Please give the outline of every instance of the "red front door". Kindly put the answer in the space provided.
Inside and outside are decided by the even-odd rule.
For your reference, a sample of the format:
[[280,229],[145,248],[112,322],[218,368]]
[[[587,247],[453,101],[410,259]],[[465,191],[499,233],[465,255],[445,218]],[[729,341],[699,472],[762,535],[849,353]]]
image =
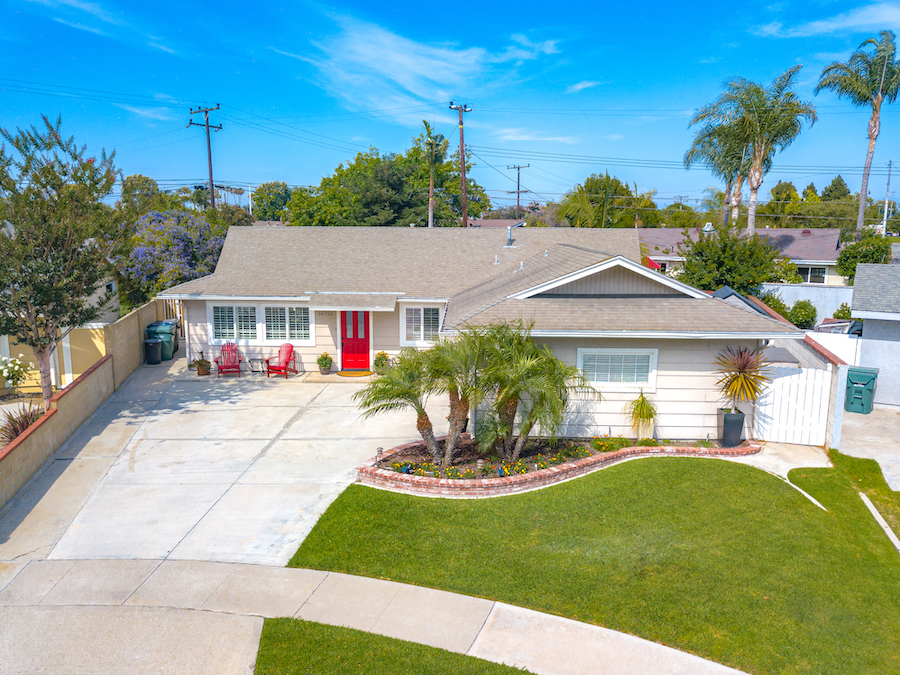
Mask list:
[[342,369],[347,370],[357,369],[366,371],[369,367],[369,337],[368,324],[369,312],[343,311],[341,315],[342,349]]

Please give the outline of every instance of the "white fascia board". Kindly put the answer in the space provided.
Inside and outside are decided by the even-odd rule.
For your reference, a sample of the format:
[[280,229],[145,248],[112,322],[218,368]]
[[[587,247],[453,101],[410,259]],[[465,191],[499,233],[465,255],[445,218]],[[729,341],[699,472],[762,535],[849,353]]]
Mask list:
[[852,310],[851,313],[852,318],[857,319],[870,319],[892,321],[900,321],[900,313],[890,312],[882,312],[866,311]]
[[795,265],[810,266],[814,265],[821,266],[835,266],[837,263],[836,259],[828,260],[816,260],[794,259],[790,259]]
[[802,340],[805,336],[805,332],[787,333],[747,332],[699,332],[641,331],[589,331],[567,330],[531,330],[532,337],[596,338],[635,338],[658,339],[698,339],[702,340],[739,339],[791,339]]
[[577,280],[606,270],[615,267],[623,267],[660,284],[676,290],[694,298],[709,298],[707,294],[684,283],[651,270],[620,255],[611,258],[573,273],[566,275],[545,283],[508,296],[509,299],[525,299]]
[[450,299],[445,297],[441,298],[431,297],[433,298],[423,297],[397,297],[397,303],[406,303],[429,304],[435,304],[448,303]]
[[656,262],[682,262],[686,259],[682,256],[670,255],[649,255],[648,258]]
[[214,301],[223,301],[231,303],[252,302],[308,302],[311,296],[244,296],[222,295],[190,294],[168,294],[162,293],[155,296],[160,299],[187,300]]
[[395,308],[394,306],[386,307],[375,307],[345,306],[336,306],[314,305],[310,304],[309,309],[313,311],[355,311],[378,312],[393,312]]

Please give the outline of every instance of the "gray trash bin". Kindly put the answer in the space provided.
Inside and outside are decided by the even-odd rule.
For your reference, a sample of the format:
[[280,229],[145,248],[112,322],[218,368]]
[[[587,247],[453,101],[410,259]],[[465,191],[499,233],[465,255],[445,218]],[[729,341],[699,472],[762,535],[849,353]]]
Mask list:
[[161,363],[161,358],[162,340],[156,338],[144,339],[145,355],[145,361],[147,364],[154,365]]

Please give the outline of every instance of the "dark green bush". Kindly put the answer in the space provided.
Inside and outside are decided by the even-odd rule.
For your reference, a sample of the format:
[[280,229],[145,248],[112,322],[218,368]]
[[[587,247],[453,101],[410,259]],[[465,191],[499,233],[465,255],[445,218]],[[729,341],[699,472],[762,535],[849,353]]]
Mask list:
[[793,304],[787,317],[790,321],[798,327],[804,329],[810,329],[815,326],[817,317],[817,311],[813,303],[808,300],[798,300]]

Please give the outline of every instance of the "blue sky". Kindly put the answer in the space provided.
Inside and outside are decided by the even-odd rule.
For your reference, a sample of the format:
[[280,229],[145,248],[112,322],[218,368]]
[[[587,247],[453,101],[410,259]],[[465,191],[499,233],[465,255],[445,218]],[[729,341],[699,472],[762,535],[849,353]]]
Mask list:
[[[834,60],[845,60],[862,41],[886,29],[900,33],[900,1],[821,0],[750,3],[692,2],[597,3],[348,3],[124,2],[120,0],[6,0],[0,10],[0,125],[6,129],[37,123],[40,113],[63,116],[64,130],[93,150],[117,149],[117,164],[126,175],[142,172],[166,186],[207,180],[205,136],[199,127],[185,128],[191,106],[222,104],[210,119],[225,128],[212,137],[215,180],[245,186],[271,180],[315,185],[338,165],[373,145],[383,152],[404,152],[426,118],[457,146],[456,114],[447,109],[450,99],[468,103],[475,111],[466,115],[466,144],[475,152],[473,177],[486,187],[495,204],[508,204],[516,182],[512,164],[532,164],[522,171],[523,200],[555,200],[591,173],[607,171],[643,190],[655,189],[663,206],[680,196],[692,204],[715,180],[699,168],[686,171],[679,165],[692,136],[687,123],[694,110],[718,96],[723,80],[735,75],[768,83],[792,65],[803,63],[797,92],[817,105],[820,120],[779,157],[762,187],[765,193],[780,179],[793,180],[799,190],[812,181],[821,189],[839,170],[855,191],[865,154],[868,109],[857,109],[826,92],[812,96],[821,69]],[[899,160],[900,102],[885,109],[869,193],[883,200],[888,160]]]

